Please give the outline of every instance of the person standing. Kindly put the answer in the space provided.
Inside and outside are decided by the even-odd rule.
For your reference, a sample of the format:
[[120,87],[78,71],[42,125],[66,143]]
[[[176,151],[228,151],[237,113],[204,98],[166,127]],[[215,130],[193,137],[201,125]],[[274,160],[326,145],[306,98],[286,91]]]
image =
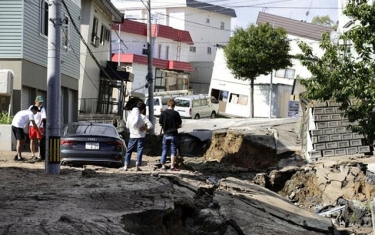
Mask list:
[[175,165],[176,163],[176,159],[178,148],[178,128],[181,128],[182,122],[180,115],[177,111],[174,110],[175,106],[175,102],[172,98],[168,102],[168,108],[162,112],[159,119],[159,123],[163,129],[164,133],[162,141],[162,153],[161,158],[162,170],[167,170],[165,165],[166,161],[166,157],[168,150],[170,150],[171,156],[171,171],[178,171]]
[[19,161],[23,161],[22,154],[22,150],[24,146],[25,140],[25,136],[24,129],[26,125],[30,122],[38,133],[41,135],[44,133],[41,133],[36,123],[35,124],[34,115],[38,112],[38,108],[37,106],[33,106],[29,108],[31,109],[23,110],[17,112],[12,121],[12,131],[17,141],[16,149],[17,153],[17,154],[14,159],[14,160]]
[[127,119],[126,126],[129,129],[130,135],[126,152],[125,157],[125,163],[123,168],[119,169],[127,172],[130,161],[132,153],[135,149],[137,150],[136,171],[141,171],[140,167],[142,163],[143,152],[146,140],[145,135],[146,137],[146,131],[152,128],[153,126],[152,124],[145,114],[146,110],[146,106],[143,102],[139,102],[136,107],[131,110],[130,114]]
[[[40,135],[34,127],[30,122],[29,129],[30,147],[31,153],[31,157],[36,159],[37,160],[42,160],[42,154],[41,141],[44,135]],[[44,133],[44,123],[46,119],[46,114],[45,109],[43,105],[44,101],[42,96],[37,96],[35,99],[35,106],[37,106],[39,110],[34,116],[34,120],[38,127],[41,133]],[[37,158],[35,155],[35,144],[38,143],[39,149],[39,154]],[[31,108],[33,105],[29,107]]]

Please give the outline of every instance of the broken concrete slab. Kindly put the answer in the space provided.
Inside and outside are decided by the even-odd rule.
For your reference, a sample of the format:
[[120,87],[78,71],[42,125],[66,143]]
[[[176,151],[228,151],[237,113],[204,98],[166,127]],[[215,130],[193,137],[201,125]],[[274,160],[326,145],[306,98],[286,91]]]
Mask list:
[[[278,231],[277,234],[302,234],[303,231],[307,232],[328,233],[332,230],[332,224],[330,220],[307,211],[300,211],[300,209],[279,195],[267,189],[255,184],[250,183],[247,181],[241,181],[235,178],[227,178],[220,181],[219,189],[222,189],[228,192],[232,194],[231,200],[224,205],[221,205],[221,212],[226,214],[226,216],[234,220],[244,233],[242,234],[275,234],[276,230]],[[267,215],[271,215],[275,217],[274,223],[280,225],[284,225],[287,227],[293,223],[297,226],[288,230],[278,229],[273,226],[267,228],[261,224],[266,222],[269,219]],[[214,199],[223,198],[226,194],[226,192],[216,193]],[[252,211],[251,215],[237,217],[245,211]],[[259,233],[261,226],[263,230],[263,233]]]

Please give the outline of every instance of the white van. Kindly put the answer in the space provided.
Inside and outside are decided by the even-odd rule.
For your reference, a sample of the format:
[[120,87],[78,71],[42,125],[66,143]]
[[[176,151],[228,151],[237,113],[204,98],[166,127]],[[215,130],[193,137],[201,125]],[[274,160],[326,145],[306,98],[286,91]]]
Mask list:
[[[153,96],[154,104],[154,115],[156,116],[160,116],[162,111],[163,111],[168,108],[167,104],[168,100],[174,97],[170,96],[166,97],[159,96],[155,96],[154,98]],[[149,115],[149,102],[148,98],[145,98],[146,110],[147,115]]]
[[[153,107],[154,105],[154,116],[160,116],[162,111],[166,110],[169,106],[167,104],[169,100],[174,98],[178,96],[182,96],[191,94],[193,92],[189,90],[176,90],[174,91],[155,92],[153,93],[154,97],[153,98],[154,102]],[[147,95],[144,101],[145,101],[146,106],[146,112],[148,116],[149,114],[149,103]]]
[[180,116],[183,118],[192,118],[197,119],[209,117],[214,119],[218,113],[219,105],[216,99],[212,97],[211,98],[207,95],[199,95],[194,95],[178,97],[175,98],[175,110],[179,112]]

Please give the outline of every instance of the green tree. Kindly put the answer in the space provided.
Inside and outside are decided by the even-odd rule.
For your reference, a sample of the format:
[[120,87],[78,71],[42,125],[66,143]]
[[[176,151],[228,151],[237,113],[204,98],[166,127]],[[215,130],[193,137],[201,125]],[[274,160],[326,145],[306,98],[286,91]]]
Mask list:
[[224,48],[224,52],[226,57],[227,66],[232,72],[236,79],[243,80],[250,80],[251,83],[250,96],[251,117],[254,118],[254,81],[259,75],[263,74],[265,75],[271,73],[272,71],[291,66],[291,57],[289,53],[290,48],[286,32],[283,28],[278,28],[274,29],[270,24],[266,23],[259,26],[251,25],[246,29],[242,28],[235,28],[233,36]]
[[334,28],[335,28],[336,30],[337,26],[333,20],[332,21],[328,14],[324,16],[317,16],[313,17],[312,22],[310,23],[322,26]]
[[[299,43],[302,53],[297,56],[313,75],[310,78],[304,79],[299,78],[301,83],[307,88],[306,94],[307,98],[323,101],[329,99],[334,99],[341,104],[340,108],[351,123],[348,128],[353,131],[359,133],[364,134],[368,144],[372,144],[375,139],[375,118],[374,114],[375,100],[375,65],[374,61],[375,43],[375,5],[370,5],[364,0],[358,1],[350,0],[343,13],[360,23],[350,29],[337,37],[331,37],[335,43],[330,42],[330,35],[325,33],[320,46],[324,51],[324,55],[319,58],[315,56],[313,50],[305,43]],[[335,32],[330,34],[332,35],[338,34]]]

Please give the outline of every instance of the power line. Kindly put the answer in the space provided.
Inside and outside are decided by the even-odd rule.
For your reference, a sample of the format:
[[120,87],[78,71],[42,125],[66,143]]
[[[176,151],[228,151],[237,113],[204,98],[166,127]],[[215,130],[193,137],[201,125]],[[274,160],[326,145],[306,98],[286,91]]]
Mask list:
[[[127,49],[129,49],[125,44],[118,33],[115,29],[113,29],[116,34],[118,37],[121,44],[123,44],[123,46]],[[121,24],[117,24],[120,25],[121,28]]]
[[[199,7],[195,7],[193,8],[198,9],[205,10],[205,8],[209,8],[217,6],[218,7],[229,8],[233,9],[238,8],[265,8],[263,7],[271,8],[275,8],[286,9],[284,8],[291,9],[319,9],[334,10],[341,9],[343,8],[335,7],[315,7],[305,6],[301,7],[295,6],[267,6],[265,5],[273,4],[284,3],[287,1],[296,1],[294,0],[277,0],[277,1],[261,3],[253,4],[246,4],[242,5],[230,4],[217,5],[209,4],[216,1],[204,2],[200,2],[203,3],[207,3],[207,6]],[[173,7],[189,7],[185,5],[187,4],[174,4]],[[166,6],[164,7],[171,6],[170,2],[165,2]],[[128,8],[124,7],[125,10],[133,10],[132,8]],[[162,8],[164,6],[160,5],[158,7],[158,8]],[[134,0],[134,2],[138,2],[140,0]],[[124,5],[126,5],[123,0],[120,1],[122,1]],[[241,1],[247,3],[250,1]],[[215,12],[220,13],[220,10]],[[158,3],[164,3],[159,1],[158,1]],[[218,2],[221,0],[217,1]],[[225,10],[227,9],[222,9]]]
[[[98,92],[99,90],[99,89],[95,84],[93,80],[89,75],[82,64],[80,60],[80,59],[75,51],[74,47],[70,46],[69,49],[71,49],[78,62],[82,68],[84,72],[87,76],[93,85],[96,89]],[[61,31],[64,33],[67,40],[70,45],[71,45],[71,43],[66,32],[63,30]]]
[[[90,55],[94,61],[97,66],[103,73],[108,79],[112,80],[112,79],[109,75],[105,70],[103,67],[98,61],[87,44],[82,35],[80,31],[74,21],[67,6],[65,2],[65,0],[62,0],[63,5],[67,12],[76,32],[77,32],[80,37],[81,40],[87,49]],[[113,71],[116,76],[121,80],[123,79],[115,72],[117,71]]]
[[[92,83],[96,89],[98,91],[99,91],[98,87],[95,84],[89,75],[80,61],[80,58],[78,57],[76,52],[75,51],[74,47],[70,46],[69,48],[71,49],[78,62],[82,68],[84,72]],[[25,2],[33,5],[39,7],[37,8],[45,9],[41,7],[33,2],[29,1],[30,0],[25,0]],[[64,33],[65,37],[67,40],[70,45],[71,43],[68,38],[68,36],[64,30],[61,31]],[[69,17],[71,18],[70,14]],[[66,9],[67,11],[69,10],[67,9]]]
[[216,27],[207,25],[200,23],[195,22],[187,20],[183,20],[179,18],[165,14],[160,13],[158,14],[162,15],[172,18],[186,22],[194,24],[199,25],[210,28],[215,29],[221,30],[224,31],[232,32],[232,30],[224,29],[219,28],[221,27]]

